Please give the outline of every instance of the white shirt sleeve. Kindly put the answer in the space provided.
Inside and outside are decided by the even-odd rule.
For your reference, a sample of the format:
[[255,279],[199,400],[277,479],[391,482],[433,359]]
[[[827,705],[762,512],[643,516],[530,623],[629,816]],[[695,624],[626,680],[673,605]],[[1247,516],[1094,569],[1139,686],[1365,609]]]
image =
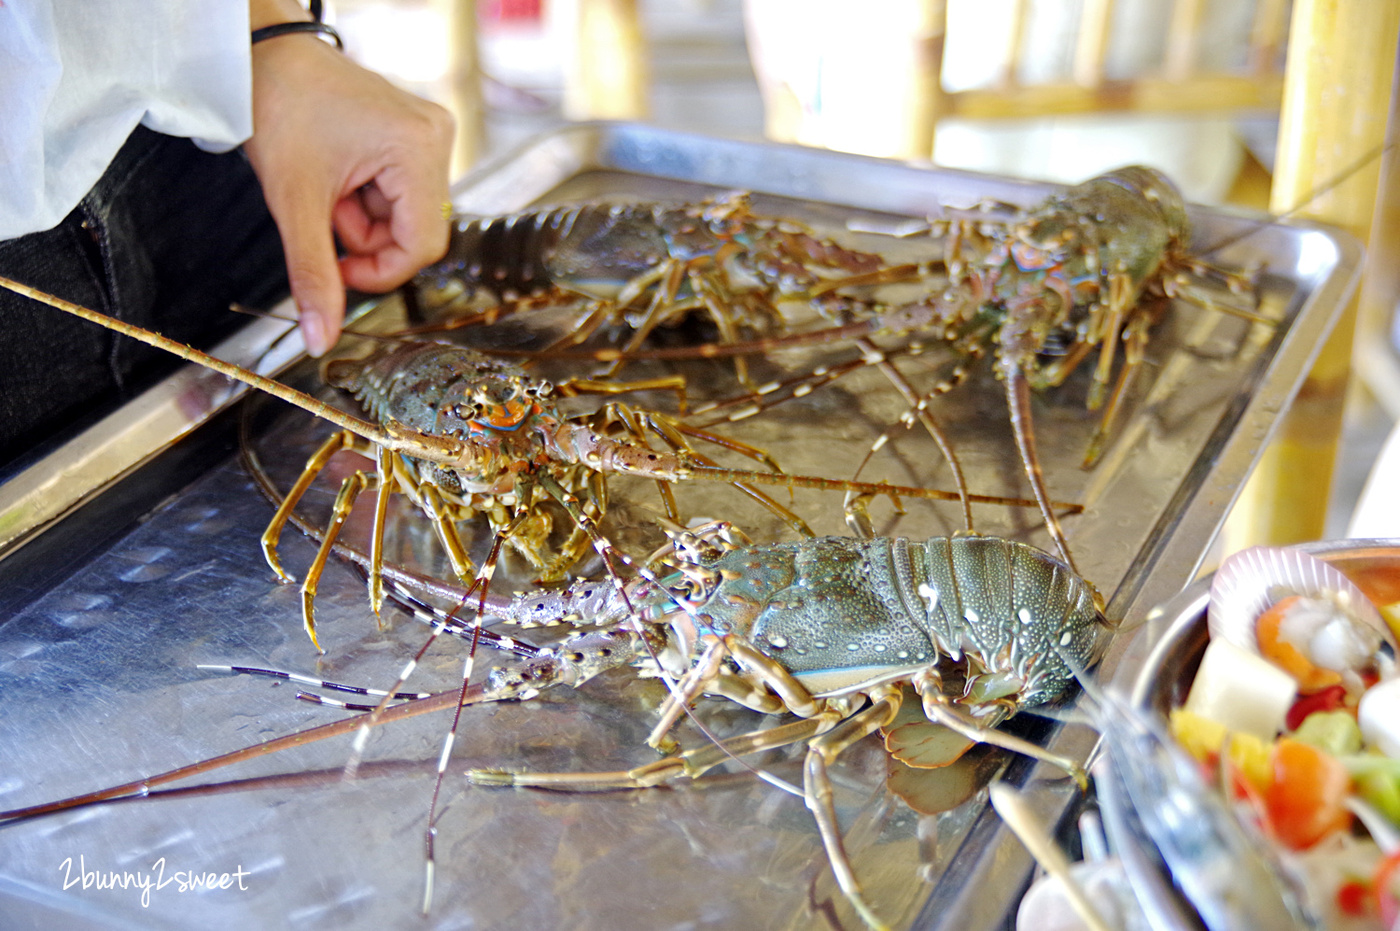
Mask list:
[[51,228],[61,221],[94,185],[138,123],[165,134],[187,137],[209,151],[227,151],[252,135],[251,64],[248,0],[5,0],[0,5],[0,240]]

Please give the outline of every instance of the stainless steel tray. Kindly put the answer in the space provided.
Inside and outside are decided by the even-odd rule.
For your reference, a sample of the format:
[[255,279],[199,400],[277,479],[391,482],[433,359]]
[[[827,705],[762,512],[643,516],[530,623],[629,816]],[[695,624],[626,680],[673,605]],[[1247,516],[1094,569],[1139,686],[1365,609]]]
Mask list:
[[[172,491],[137,529],[34,598],[0,627],[0,808],[21,807],[141,777],[330,720],[336,713],[292,700],[291,688],[264,680],[203,675],[196,664],[254,664],[384,687],[423,640],[423,627],[388,611],[389,630],[377,632],[358,577],[337,565],[323,579],[319,608],[325,657],[317,661],[300,627],[298,591],[274,584],[256,546],[271,511],[233,459]],[[80,921],[96,927],[398,926],[418,922],[426,803],[446,721],[438,714],[379,730],[358,782],[340,782],[346,740],[311,745],[194,780],[237,785],[82,810],[0,829],[0,910],[14,926]],[[1078,464],[1094,425],[1079,379],[1035,403],[1051,495],[1086,506],[1065,524],[1081,568],[1110,598],[1109,615],[1133,621],[1186,584],[1355,278],[1360,250],[1350,238],[1304,223],[1261,224],[1254,218],[1199,209],[1192,214],[1202,245],[1249,232],[1214,258],[1227,265],[1265,264],[1264,306],[1281,324],[1263,328],[1183,304],[1172,309],[1153,341],[1147,371],[1100,467],[1085,473]],[[800,801],[736,771],[665,789],[592,795],[491,790],[450,782],[439,830],[437,900],[425,927],[857,927],[830,877],[816,829]],[[918,217],[985,198],[1032,204],[1051,187],[799,148],[708,139],[628,125],[588,124],[553,132],[468,178],[454,193],[459,210],[489,215],[552,202],[600,199],[689,199],[727,188],[757,191],[760,210],[787,212],[841,236],[845,221]],[[881,915],[897,927],[992,928],[1004,923],[1030,872],[1030,859],[985,805],[984,791],[945,814],[917,815],[887,790],[884,749],[869,740],[848,751],[834,770],[840,814],[855,868]],[[629,768],[652,758],[643,743],[661,686],[618,675],[529,703],[467,708],[451,769],[498,765],[567,771]],[[757,418],[717,430],[770,449],[790,472],[846,477],[903,406],[875,372],[869,370]],[[980,493],[1026,495],[998,383],[982,375],[936,406]],[[67,885],[82,863],[91,872],[246,871],[245,889],[179,892],[175,882],[150,893]],[[926,436],[900,433],[860,476],[941,487],[947,472]],[[293,412],[270,425],[256,444],[284,485],[324,428]],[[788,533],[733,492],[720,488],[684,493],[689,514],[734,519],[760,539]],[[877,505],[881,531],[917,538],[958,530],[957,508],[910,502],[902,518]],[[1059,773],[1009,759],[1002,778],[1045,785],[1038,802],[1053,820],[1073,794]],[[620,482],[611,535],[630,550],[654,491]],[[1047,545],[1034,512],[978,509],[979,529]],[[462,647],[454,642],[430,651],[412,685],[437,691],[459,678]],[[1088,730],[1027,719],[1020,725],[1061,752],[1083,758],[1094,740]],[[800,492],[793,505],[819,532],[844,533],[837,494]],[[682,366],[697,394],[725,394],[733,369],[716,363]],[[706,723],[725,734],[758,727],[756,715],[707,702]],[[283,554],[294,573],[306,567],[312,545],[288,535]],[[764,757],[763,767],[798,782],[799,754]],[[765,377],[812,361],[800,354],[756,362]],[[925,384],[945,361],[931,355],[903,362]],[[88,510],[64,522],[81,535]],[[19,552],[41,553],[48,533]]]

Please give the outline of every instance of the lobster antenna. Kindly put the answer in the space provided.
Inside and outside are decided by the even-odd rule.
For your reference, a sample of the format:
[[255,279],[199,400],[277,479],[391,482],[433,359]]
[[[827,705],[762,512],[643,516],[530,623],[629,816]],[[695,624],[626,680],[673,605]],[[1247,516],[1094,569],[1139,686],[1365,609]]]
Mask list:
[[[349,325],[343,325],[340,333],[359,338],[393,344],[400,344],[413,341],[402,335],[375,333]],[[260,310],[237,303],[232,303],[228,309],[232,312],[257,319],[274,320],[294,324],[298,322],[296,318],[266,310]],[[417,342],[435,342],[435,340],[424,339]]]
[[846,338],[852,338],[869,335],[872,328],[868,321],[823,328],[806,332],[733,343],[709,343],[699,346],[684,346],[629,350],[611,348],[593,349],[571,349],[563,348],[538,351],[505,347],[482,349],[484,353],[506,357],[574,359],[604,362],[627,361],[666,361],[719,358],[760,354],[778,350],[800,348]]
[[1396,147],[1397,143],[1383,142],[1362,155],[1358,159],[1335,176],[1309,191],[1292,208],[1262,220],[1257,220],[1246,229],[1209,246],[1201,251],[1201,255],[1208,255],[1244,239],[1277,221],[1295,216],[1320,197],[1338,187],[1387,152]]
[[228,308],[233,313],[258,319],[270,319],[294,324],[299,322],[296,317],[280,314],[272,310],[265,310],[251,307],[234,301]]
[[105,327],[251,386],[324,418],[339,426],[382,445],[397,446],[402,445],[386,431],[376,425],[321,403],[302,392],[269,378],[249,371],[174,340],[79,305],[0,275],[0,285],[19,294]]
[[[1111,703],[1125,701],[1099,685],[1089,673],[1089,668],[1080,663],[1061,646],[1055,643],[1054,649],[1061,660],[1070,670],[1075,680],[1080,686],[1083,692],[1083,700],[1089,707],[1082,715],[1071,712],[1062,723],[1080,723],[1101,731],[1102,709]],[[1084,769],[1088,771],[1108,751],[1100,734],[1100,739],[1096,741],[1084,763]]]
[[346,413],[289,386],[237,366],[159,334],[98,312],[0,275],[0,286],[39,302],[95,323],[256,388],[307,411],[380,446],[424,460],[451,465],[457,464],[470,449],[466,444],[443,437],[426,435],[398,424],[386,428]]
[[[781,790],[799,797],[803,795],[801,789],[765,770],[756,767],[746,759],[730,750],[719,736],[696,715],[693,708],[684,706],[685,713],[696,730],[730,759],[759,779]],[[436,626],[444,615],[444,611],[418,599],[401,580],[395,579],[396,584],[388,589],[389,596],[415,616]],[[338,542],[333,545],[336,552],[349,559],[363,572],[369,565],[368,557],[352,548]],[[660,664],[650,646],[643,641],[642,645],[661,671],[661,679],[670,692],[679,684]],[[478,623],[459,619],[464,625],[470,624],[473,629],[487,633]],[[670,602],[684,610],[694,610],[672,597]],[[521,642],[510,638],[497,638],[513,644]],[[503,649],[499,642],[493,642],[492,649]]]
[[[156,787],[293,747],[352,732],[361,725],[362,716],[356,715],[283,736],[145,778],[53,802],[4,811],[0,811],[0,826],[45,815],[102,803],[149,796]],[[392,721],[440,710],[458,699],[458,689],[454,688],[422,700],[408,702],[389,708],[377,723],[384,726]]]
[[[951,501],[963,501],[963,496],[956,492],[920,487],[842,479],[832,479],[787,473],[756,472],[692,464],[689,471],[692,478],[731,483],[739,481],[798,488],[811,488],[860,492],[869,494]],[[1039,503],[1033,499],[1003,496],[968,494],[965,499],[971,503],[1023,507],[1039,507]],[[1082,513],[1084,505],[1053,500],[1048,503],[1056,510],[1069,514]]]

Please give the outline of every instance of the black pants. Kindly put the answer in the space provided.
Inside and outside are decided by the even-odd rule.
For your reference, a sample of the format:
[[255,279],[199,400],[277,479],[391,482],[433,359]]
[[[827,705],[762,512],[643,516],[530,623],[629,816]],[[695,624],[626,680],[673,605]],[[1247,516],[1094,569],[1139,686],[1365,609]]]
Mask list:
[[[0,274],[204,349],[248,321],[228,308],[232,302],[266,309],[288,292],[281,244],[253,172],[240,150],[213,156],[188,141],[137,128],[100,181],[72,213],[53,229],[0,243]],[[0,468],[31,457],[107,413],[181,364],[173,356],[0,288]]]

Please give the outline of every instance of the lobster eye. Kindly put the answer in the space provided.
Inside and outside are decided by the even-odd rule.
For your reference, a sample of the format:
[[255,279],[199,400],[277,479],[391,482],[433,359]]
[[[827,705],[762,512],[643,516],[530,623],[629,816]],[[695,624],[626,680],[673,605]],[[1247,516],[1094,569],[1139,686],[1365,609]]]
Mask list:
[[517,379],[510,379],[499,383],[485,386],[479,390],[479,397],[489,405],[495,406],[504,405],[519,398],[527,391],[527,386]]
[[461,403],[454,405],[451,409],[451,413],[461,420],[466,421],[472,421],[480,418],[484,410],[484,406],[479,402],[474,401],[470,403]]

